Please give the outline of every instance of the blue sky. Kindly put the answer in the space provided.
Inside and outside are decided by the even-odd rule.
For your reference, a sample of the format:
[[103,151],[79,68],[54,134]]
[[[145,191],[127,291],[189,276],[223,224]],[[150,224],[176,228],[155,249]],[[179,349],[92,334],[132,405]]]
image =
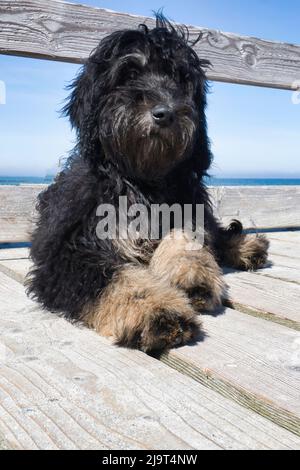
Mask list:
[[[300,105],[292,104],[292,92],[254,87],[225,84],[214,82],[210,89],[208,113],[209,133],[212,141],[215,158],[211,174],[221,177],[259,176],[300,177],[300,149],[299,142],[300,120]],[[6,105],[0,104],[0,175],[20,175],[43,176],[53,170],[75,143],[67,121],[59,116],[58,112],[67,94],[64,88],[79,70],[77,65],[5,56],[0,56],[0,79],[6,83]],[[141,1],[99,0],[86,0],[82,2],[73,0],[73,3],[83,3],[119,11],[150,16],[152,11],[164,7],[164,13],[174,21],[264,38],[300,44],[299,20],[300,16],[300,2],[296,0],[209,0],[145,0]]]

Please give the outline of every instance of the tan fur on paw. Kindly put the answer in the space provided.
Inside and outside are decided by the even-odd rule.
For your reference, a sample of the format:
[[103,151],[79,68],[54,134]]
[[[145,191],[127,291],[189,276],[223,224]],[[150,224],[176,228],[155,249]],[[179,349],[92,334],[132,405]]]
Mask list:
[[[182,233],[182,237],[166,237],[159,245],[154,254],[150,263],[150,269],[161,279],[170,284],[183,290],[188,294],[193,305],[198,310],[211,310],[220,305],[225,291],[225,285],[222,276],[221,270],[213,256],[207,248],[200,245],[196,246],[197,242],[193,241],[186,233]],[[190,248],[193,242],[193,249]]]
[[190,316],[182,316],[179,312],[164,310],[159,312],[156,312],[147,319],[139,341],[139,348],[145,352],[160,351],[188,343],[199,335],[199,321],[194,315]]
[[84,322],[104,336],[110,336],[114,338],[117,344],[129,347],[141,349],[148,352],[156,350],[167,349],[180,344],[184,344],[200,333],[200,323],[188,298],[183,292],[156,278],[148,268],[136,266],[129,266],[122,269],[104,292],[99,300],[83,318]]
[[225,251],[225,263],[232,267],[243,270],[256,270],[264,267],[267,262],[269,243],[268,239],[263,235],[239,235],[230,239],[230,244]]

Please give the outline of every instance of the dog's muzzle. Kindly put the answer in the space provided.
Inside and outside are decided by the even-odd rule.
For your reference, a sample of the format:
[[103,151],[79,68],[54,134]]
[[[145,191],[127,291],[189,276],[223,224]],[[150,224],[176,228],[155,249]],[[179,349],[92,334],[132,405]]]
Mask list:
[[155,123],[156,124],[161,127],[166,127],[170,125],[174,120],[174,112],[171,107],[163,104],[161,104],[154,107],[151,112],[152,114],[153,119]]

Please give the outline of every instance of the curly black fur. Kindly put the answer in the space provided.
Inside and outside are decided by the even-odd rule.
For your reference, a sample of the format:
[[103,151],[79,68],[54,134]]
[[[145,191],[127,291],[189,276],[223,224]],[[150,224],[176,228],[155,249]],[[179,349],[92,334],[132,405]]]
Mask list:
[[[98,239],[95,228],[97,223],[96,208],[100,203],[110,203],[117,206],[119,195],[128,196],[129,204],[142,202],[148,206],[152,203],[206,203],[206,241],[219,257],[220,251],[227,239],[240,230],[240,225],[231,226],[229,232],[219,227],[212,214],[203,180],[211,163],[212,157],[207,133],[205,112],[207,88],[205,74],[208,61],[199,59],[189,43],[188,36],[183,28],[175,28],[161,15],[157,15],[155,28],[150,30],[145,25],[133,30],[124,30],[115,32],[103,39],[87,61],[79,75],[72,84],[72,91],[69,101],[64,109],[77,133],[78,142],[64,169],[51,186],[39,196],[37,208],[39,216],[36,229],[32,237],[31,257],[35,263],[27,282],[29,292],[46,308],[54,312],[62,312],[66,317],[76,320],[80,318],[85,307],[95,301],[117,272],[128,261],[125,254],[117,250],[111,241]],[[172,126],[157,129],[151,119],[151,109],[161,103],[167,103],[173,110],[176,117]]]

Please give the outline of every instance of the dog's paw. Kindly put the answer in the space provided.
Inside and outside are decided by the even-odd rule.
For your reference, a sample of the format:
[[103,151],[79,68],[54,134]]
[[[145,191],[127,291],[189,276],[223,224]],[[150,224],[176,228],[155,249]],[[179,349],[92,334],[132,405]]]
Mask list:
[[209,252],[198,254],[198,256],[195,254],[190,257],[189,264],[189,275],[183,279],[177,286],[185,290],[189,297],[192,305],[197,311],[210,311],[221,305],[226,290],[222,275],[222,272],[214,258]]
[[211,282],[206,282],[206,280],[199,282],[196,286],[185,289],[192,305],[197,312],[205,311],[207,312],[212,311],[221,305],[224,297],[225,291],[225,284],[220,277],[219,279],[211,280]]
[[139,349],[147,353],[164,351],[190,342],[198,337],[200,333],[200,323],[196,315],[183,315],[179,312],[175,312],[166,310],[162,310],[150,316],[147,320],[139,340]]
[[200,333],[200,323],[198,317],[187,296],[184,292],[155,277],[149,269],[140,267],[127,267],[122,271],[102,297],[102,303],[97,307],[100,314],[97,331],[102,334],[113,336],[117,345],[133,348],[137,348],[146,352],[159,351],[189,342]]
[[222,303],[222,298],[225,292],[225,284],[222,278],[222,273],[220,268],[213,255],[207,248],[192,240],[185,232],[176,238],[166,237],[160,244],[154,254],[150,264],[150,268],[159,278],[173,286],[187,293],[194,308],[198,311],[202,310],[207,311],[212,310],[217,307]]
[[225,284],[223,280],[221,269],[210,252],[203,247],[201,250],[186,252],[185,256],[178,259],[178,263],[175,275],[175,269],[173,273],[172,283],[187,293],[193,307],[198,311],[211,311],[221,305],[225,292]]
[[256,270],[262,268],[266,265],[268,256],[269,241],[266,237],[262,235],[258,235],[254,236],[248,235],[244,239],[238,250],[237,268],[244,270]]

